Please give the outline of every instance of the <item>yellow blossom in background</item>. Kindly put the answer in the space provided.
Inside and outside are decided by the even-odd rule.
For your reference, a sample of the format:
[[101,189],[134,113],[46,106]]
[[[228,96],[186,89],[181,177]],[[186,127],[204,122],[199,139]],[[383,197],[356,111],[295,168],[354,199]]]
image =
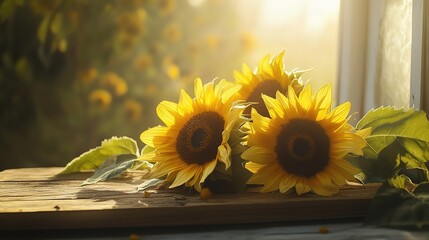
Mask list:
[[243,108],[232,108],[234,101],[232,97],[239,90],[240,86],[223,80],[216,84],[212,82],[203,85],[201,79],[196,79],[194,85],[195,98],[191,98],[184,90],[181,91],[178,103],[164,101],[159,104],[156,110],[158,116],[166,126],[159,126],[151,128],[143,132],[140,137],[145,144],[154,148],[153,152],[143,154],[142,158],[155,163],[150,173],[151,178],[158,178],[167,176],[167,182],[171,183],[170,188],[182,185],[193,187],[200,193],[205,180],[214,170],[219,163],[221,168],[228,169],[231,164],[231,148],[228,142],[232,129],[242,113]]
[[174,24],[167,25],[165,28],[163,33],[164,33],[165,38],[171,42],[175,43],[181,40],[182,36],[182,33],[180,25],[173,23]]
[[213,50],[217,50],[220,46],[221,41],[218,35],[212,34],[210,34],[206,36],[205,40],[208,48],[213,51]]
[[352,127],[348,123],[348,115],[351,105],[348,101],[331,110],[331,88],[328,84],[313,95],[311,87],[308,83],[298,96],[293,87],[289,86],[287,97],[280,92],[276,92],[276,99],[263,94],[263,100],[269,111],[269,117],[262,116],[253,108],[251,113],[252,121],[247,144],[250,148],[242,154],[242,158],[249,161],[246,165],[247,169],[254,173],[247,183],[263,185],[262,192],[274,191],[278,189],[283,193],[294,188],[298,195],[311,191],[317,194],[328,196],[338,192],[340,186],[346,184],[346,180],[355,181],[354,175],[361,171],[344,159],[347,153],[361,155],[366,142],[363,138],[352,131]]
[[163,17],[169,15],[176,9],[176,0],[159,0],[155,2],[159,3],[158,4],[160,17],[161,16]]
[[177,80],[180,76],[180,69],[178,65],[172,63],[167,66],[166,72],[169,78],[173,80]]
[[142,106],[138,101],[131,99],[127,99],[124,103],[124,108],[127,119],[132,122],[136,122],[140,120],[142,113]]
[[63,39],[59,40],[57,49],[61,52],[64,53],[67,51],[68,47],[68,42],[65,38],[61,38]]
[[90,102],[102,110],[106,110],[110,105],[112,101],[112,99],[111,95],[107,90],[101,89],[97,89],[95,90],[94,90],[90,93],[89,98]]
[[[302,85],[296,77],[294,73],[287,73],[284,68],[283,60],[284,56],[284,51],[272,58],[268,55],[264,56],[259,63],[257,70],[253,71],[245,64],[243,63],[242,72],[234,71],[234,76],[238,84],[242,85],[242,88],[239,93],[238,99],[244,99],[248,102],[259,103],[252,106],[254,108],[258,111],[258,113],[266,117],[268,116],[268,111],[263,103],[261,93],[271,97],[274,97],[277,91],[279,91],[284,94],[287,92],[288,86],[292,86],[294,90],[298,93],[302,90]],[[250,109],[244,113],[250,113]]]
[[241,46],[245,49],[243,50],[249,51],[253,50],[256,46],[256,39],[253,33],[249,32],[242,32],[240,36],[240,40]]
[[98,72],[96,68],[92,67],[90,68],[89,68],[80,72],[79,75],[79,80],[82,84],[87,85],[91,84],[98,76]]
[[143,71],[147,69],[153,63],[153,59],[151,55],[147,53],[141,53],[135,58],[133,64],[134,68],[140,71]]
[[113,72],[109,72],[105,74],[103,78],[103,84],[108,87],[112,88],[117,96],[122,96],[127,92],[128,88],[126,81],[115,73]]
[[146,18],[147,13],[146,12],[143,8],[141,8],[137,10],[132,12],[128,12],[121,14],[118,18],[118,26],[121,31],[125,32],[130,35],[137,35],[141,34],[144,29],[144,25]]
[[118,17],[117,22],[119,30],[117,37],[121,47],[128,49],[133,47],[137,44],[145,29],[145,22],[147,15],[146,11],[142,8],[132,12],[127,12],[123,13]]

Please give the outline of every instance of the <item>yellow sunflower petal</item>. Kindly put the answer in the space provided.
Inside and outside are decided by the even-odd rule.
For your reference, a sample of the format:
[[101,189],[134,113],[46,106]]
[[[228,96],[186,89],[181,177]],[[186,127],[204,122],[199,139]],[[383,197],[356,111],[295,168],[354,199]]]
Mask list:
[[170,186],[169,188],[173,188],[179,186],[183,184],[192,178],[197,170],[198,166],[194,164],[192,164],[190,165],[178,172],[178,173],[174,181]]
[[297,183],[295,187],[296,189],[296,193],[299,195],[306,193],[310,191],[311,191],[311,189],[306,180],[300,179]]
[[290,85],[288,88],[288,96],[289,106],[292,111],[292,109],[296,111],[297,111],[297,101],[298,103],[297,99],[298,101],[296,94],[294,90]]
[[177,160],[172,160],[168,162],[161,162],[155,165],[150,174],[150,177],[153,178],[159,178],[164,176],[172,172],[178,171],[182,169],[186,166]]
[[350,102],[346,102],[336,107],[332,112],[332,122],[337,123],[342,122],[346,119],[348,114],[349,114],[351,106]]
[[203,183],[208,176],[208,175],[212,173],[216,166],[217,162],[218,161],[212,161],[206,165],[202,174],[200,181],[200,183]]
[[236,86],[233,86],[228,89],[223,93],[222,98],[222,102],[224,103],[231,99],[241,88],[243,86],[239,85],[234,85]]
[[190,112],[192,109],[193,102],[191,97],[182,89],[180,93],[178,107],[178,111],[182,116]]
[[245,168],[249,170],[250,172],[254,173],[264,166],[264,165],[259,164],[252,162],[248,162],[245,164]]
[[324,185],[317,181],[310,181],[310,186],[313,192],[314,192],[319,195],[326,196],[330,196],[334,194],[338,193],[339,189],[337,186],[331,184],[329,185]]
[[284,66],[283,61],[285,53],[284,49],[283,51],[273,58],[271,65],[276,66],[272,68],[275,76],[276,75],[284,74],[283,68]]
[[265,131],[269,129],[269,127],[270,119],[261,115],[260,115],[253,107],[251,111],[251,115],[253,122],[253,124],[255,128],[261,130],[261,131]]
[[166,127],[161,126],[157,126],[149,129],[141,133],[140,137],[141,141],[150,146],[153,147],[157,146],[157,144],[165,142],[163,141],[168,135],[168,130],[170,130]]
[[280,171],[278,169],[275,173],[274,171],[273,174],[270,179],[267,180],[264,185],[262,189],[261,188],[261,192],[271,192],[276,190],[279,189],[279,186],[282,179],[282,175]]
[[266,164],[275,160],[277,158],[276,157],[275,153],[271,150],[267,149],[263,147],[256,146],[252,146],[244,152],[242,153],[241,157],[245,160],[251,161],[255,163],[262,164]]
[[279,189],[281,193],[284,193],[288,191],[295,186],[297,182],[297,178],[293,175],[288,174],[284,174],[287,176],[283,177],[283,178],[281,182],[280,181]]
[[196,78],[194,82],[194,92],[196,99],[198,99],[199,100],[204,98],[203,92],[204,94],[202,80],[200,78]]
[[264,94],[262,94],[262,98],[269,112],[270,117],[273,118],[277,116],[283,117],[284,113],[280,105],[276,99],[270,97]]
[[322,115],[317,117],[319,118],[324,117],[326,113],[330,111],[331,110],[330,108],[332,103],[331,94],[331,87],[330,85],[326,85],[323,87],[316,93],[315,98],[315,109],[319,109],[318,113]]
[[199,185],[201,184],[198,184],[201,179],[201,176],[203,172],[204,168],[204,166],[200,166],[198,167],[197,167],[194,175],[192,179],[185,184],[185,186],[189,186],[187,187]]
[[307,110],[310,108],[311,98],[312,91],[311,90],[311,85],[307,84],[304,88],[299,95],[298,100],[299,98],[299,105],[303,107],[306,111]]
[[264,165],[254,174],[249,178],[248,183],[251,184],[262,184],[271,178],[273,173],[278,170],[278,166],[273,164],[267,164],[269,165]]
[[175,124],[175,114],[177,111],[177,104],[172,102],[167,101],[163,101],[157,106],[156,110],[158,117],[169,127]]
[[218,159],[219,161],[224,163],[225,165],[225,169],[227,169],[229,168],[231,164],[230,157],[231,149],[229,145],[227,144],[225,145],[220,145],[218,148],[218,152],[220,157]]
[[279,101],[279,102],[283,109],[285,109],[287,111],[289,108],[289,104],[287,99],[285,95],[284,95],[278,91],[276,93],[276,100]]
[[270,67],[270,55],[265,55],[260,62],[258,66],[257,72],[260,73],[264,73],[272,75],[273,73]]

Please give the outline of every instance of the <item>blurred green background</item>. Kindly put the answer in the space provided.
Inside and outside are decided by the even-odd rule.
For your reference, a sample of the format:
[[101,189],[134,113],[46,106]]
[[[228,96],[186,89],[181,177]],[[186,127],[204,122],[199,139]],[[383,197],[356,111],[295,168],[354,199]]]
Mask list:
[[[136,139],[142,148],[139,136],[141,132],[149,127],[160,124],[155,112],[156,105],[163,100],[177,101],[180,88],[192,92],[194,78],[201,77],[205,83],[217,77],[233,80],[233,69],[240,69],[243,61],[254,68],[262,56],[268,53],[275,54],[286,48],[287,59],[287,69],[316,67],[312,73],[307,74],[306,79],[315,78],[335,83],[338,0],[330,0],[331,15],[316,5],[308,5],[312,0],[303,1],[304,7],[287,8],[285,3],[296,4],[291,1],[165,0],[108,0],[102,1],[80,0],[2,0],[0,5],[0,169],[39,166],[62,166],[75,157],[91,148],[98,146],[103,139],[113,136],[128,136]],[[306,18],[309,28],[302,27],[291,29],[299,21],[304,23]],[[277,12],[278,3],[288,12]],[[316,14],[304,6],[316,7]],[[320,34],[316,39],[305,34]],[[319,14],[327,21],[320,24]],[[283,18],[291,21],[278,22]],[[315,62],[325,65],[318,67]],[[266,26],[274,26],[271,31]]]

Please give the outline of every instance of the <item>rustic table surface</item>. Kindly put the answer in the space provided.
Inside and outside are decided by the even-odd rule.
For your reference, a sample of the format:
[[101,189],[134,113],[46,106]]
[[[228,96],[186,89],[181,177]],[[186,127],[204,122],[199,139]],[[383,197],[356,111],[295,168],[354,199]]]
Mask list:
[[308,194],[303,196],[275,193],[261,194],[253,191],[237,194],[217,194],[207,200],[201,200],[197,194],[187,189],[163,189],[151,190],[149,195],[136,191],[136,186],[143,181],[137,172],[129,173],[121,178],[86,186],[80,184],[92,173],[81,173],[62,175],[56,175],[62,168],[25,168],[0,171],[0,231],[11,236],[20,237],[31,235],[31,238],[50,239],[62,238],[125,239],[140,237],[147,239],[199,239],[203,238],[216,239],[280,239],[285,236],[294,239],[312,238],[316,236],[320,239],[346,238],[357,235],[364,239],[370,239],[382,236],[406,239],[410,236],[425,239],[426,233],[363,227],[362,220],[379,185],[355,186],[345,186],[336,196],[324,197]]

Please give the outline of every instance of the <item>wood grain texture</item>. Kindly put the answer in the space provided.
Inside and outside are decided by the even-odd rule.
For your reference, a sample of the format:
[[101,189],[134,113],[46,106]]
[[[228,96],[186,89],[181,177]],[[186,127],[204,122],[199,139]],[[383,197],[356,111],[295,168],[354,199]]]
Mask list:
[[0,229],[56,229],[122,227],[226,224],[290,221],[345,218],[365,216],[371,200],[379,186],[375,185],[359,186],[347,186],[341,189],[340,193],[330,197],[324,197],[308,194],[301,196],[294,194],[266,193],[262,194],[253,191],[237,194],[216,194],[211,199],[204,201],[200,200],[199,195],[194,192],[184,188],[150,190],[151,194],[148,198],[141,192],[136,192],[136,186],[144,180],[140,179],[141,174],[136,172],[128,174],[122,178],[87,186],[79,186],[92,173],[81,173],[55,176],[62,168],[29,168],[27,169],[13,169],[0,172]]

